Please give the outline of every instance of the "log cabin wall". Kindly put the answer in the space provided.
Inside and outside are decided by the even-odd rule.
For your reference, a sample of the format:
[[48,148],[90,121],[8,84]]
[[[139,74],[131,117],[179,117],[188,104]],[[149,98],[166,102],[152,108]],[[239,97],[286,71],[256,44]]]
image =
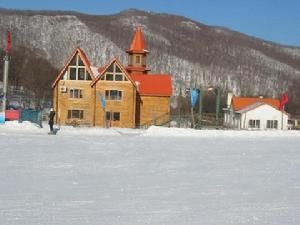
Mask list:
[[142,127],[146,127],[152,125],[163,125],[169,121],[170,117],[170,97],[168,96],[141,96],[140,101],[140,126]]
[[74,126],[78,125],[93,126],[94,122],[93,120],[94,116],[94,112],[93,107],[94,101],[95,95],[94,97],[93,89],[90,85],[91,81],[66,80],[59,80],[57,87],[57,96],[55,96],[57,103],[56,115],[57,123],[74,125]]
[[[105,111],[102,106],[100,99],[96,99],[95,106],[95,126],[108,127],[120,127],[135,128],[135,114],[136,94],[136,90],[133,84],[129,81],[125,81],[119,82],[100,80],[95,84],[96,92],[97,97],[100,94],[106,98],[106,106]],[[121,99],[112,99],[110,100],[106,93],[110,91],[117,91],[121,92]]]

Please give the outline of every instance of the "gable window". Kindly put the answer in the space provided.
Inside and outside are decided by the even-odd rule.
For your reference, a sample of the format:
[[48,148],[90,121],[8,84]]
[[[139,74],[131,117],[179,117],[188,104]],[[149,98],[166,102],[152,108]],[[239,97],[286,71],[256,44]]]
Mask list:
[[68,119],[82,119],[84,118],[83,111],[84,110],[75,110],[71,109],[73,110],[68,110]]
[[80,57],[78,59],[78,65],[80,66],[84,66],[84,64]]
[[106,76],[106,80],[111,81],[115,80],[114,79],[114,75],[110,73],[107,73]]
[[72,98],[83,98],[83,90],[79,89],[71,88],[70,91],[70,93],[69,97]]
[[76,72],[77,74],[76,68],[70,68],[70,80],[76,80]]
[[250,119],[249,122],[249,128],[260,128],[260,120],[254,120]]
[[121,74],[116,74],[115,76],[115,80],[118,81],[122,81],[123,79],[123,75]]
[[78,80],[85,80],[85,68],[78,68]]
[[106,90],[105,92],[105,96],[106,100],[121,100],[122,98],[122,91],[114,90]]
[[271,129],[274,128],[272,129],[277,129],[278,127],[278,121],[276,120],[267,120],[267,128]]
[[75,55],[70,64],[68,68],[69,68],[69,80],[91,80],[91,77],[86,68],[82,60],[79,55],[78,53],[77,55]]
[[101,77],[101,80],[105,80],[104,79],[108,81],[127,81],[127,79],[122,71],[119,66],[115,63],[111,65],[110,65],[108,69],[107,69],[105,74],[105,78],[103,77]]

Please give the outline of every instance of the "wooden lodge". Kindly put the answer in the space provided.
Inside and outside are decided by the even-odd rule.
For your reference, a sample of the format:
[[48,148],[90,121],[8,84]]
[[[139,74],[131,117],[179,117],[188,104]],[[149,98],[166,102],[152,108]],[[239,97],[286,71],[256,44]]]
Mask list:
[[141,28],[137,27],[130,47],[127,51],[128,57],[128,65],[124,67],[118,59],[114,58],[103,67],[99,68],[91,65],[85,53],[79,47],[75,49],[71,56],[56,78],[52,85],[53,93],[53,106],[56,113],[55,121],[59,124],[110,127],[125,127],[129,128],[144,127],[152,125],[163,125],[168,123],[170,114],[170,97],[172,94],[172,87],[171,76],[167,74],[150,74],[147,66],[146,59],[149,52],[145,48],[145,43],[143,34]]

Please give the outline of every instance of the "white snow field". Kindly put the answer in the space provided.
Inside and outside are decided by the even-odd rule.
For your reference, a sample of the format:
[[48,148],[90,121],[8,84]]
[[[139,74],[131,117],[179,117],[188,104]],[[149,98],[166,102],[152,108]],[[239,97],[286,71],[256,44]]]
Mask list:
[[233,225],[244,224],[275,225],[300,225],[300,131],[240,131],[200,130],[152,127],[147,130],[121,129],[77,128],[62,127],[56,135],[47,135],[48,127],[39,128],[29,123],[9,122],[0,126],[0,225]]

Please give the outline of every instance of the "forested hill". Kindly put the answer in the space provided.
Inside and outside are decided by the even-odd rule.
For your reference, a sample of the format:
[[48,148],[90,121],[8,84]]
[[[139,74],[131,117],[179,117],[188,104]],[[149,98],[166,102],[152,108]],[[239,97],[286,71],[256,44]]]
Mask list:
[[[209,26],[180,16],[147,12],[132,9],[124,11],[114,15],[87,15],[74,12],[38,11],[21,11],[1,9],[0,14],[0,38],[4,46],[6,30],[10,30],[12,34],[13,46],[14,51],[12,57],[13,65],[11,79],[15,82],[23,83],[24,78],[31,77],[30,80],[43,80],[43,89],[50,88],[50,84],[75,47],[80,46],[86,53],[92,64],[102,66],[115,55],[126,65],[127,57],[125,51],[129,46],[136,25],[141,25],[145,35],[147,47],[150,51],[148,63],[153,72],[171,73],[173,77],[175,94],[179,93],[179,87],[201,86],[213,85],[221,87],[224,93],[231,91],[238,95],[278,97],[281,92],[288,91],[290,96],[289,110],[300,113],[300,101],[297,97],[300,93],[300,48],[285,46],[245,35],[225,28]],[[31,66],[39,68],[32,72]],[[42,60],[36,64],[37,59]]]

